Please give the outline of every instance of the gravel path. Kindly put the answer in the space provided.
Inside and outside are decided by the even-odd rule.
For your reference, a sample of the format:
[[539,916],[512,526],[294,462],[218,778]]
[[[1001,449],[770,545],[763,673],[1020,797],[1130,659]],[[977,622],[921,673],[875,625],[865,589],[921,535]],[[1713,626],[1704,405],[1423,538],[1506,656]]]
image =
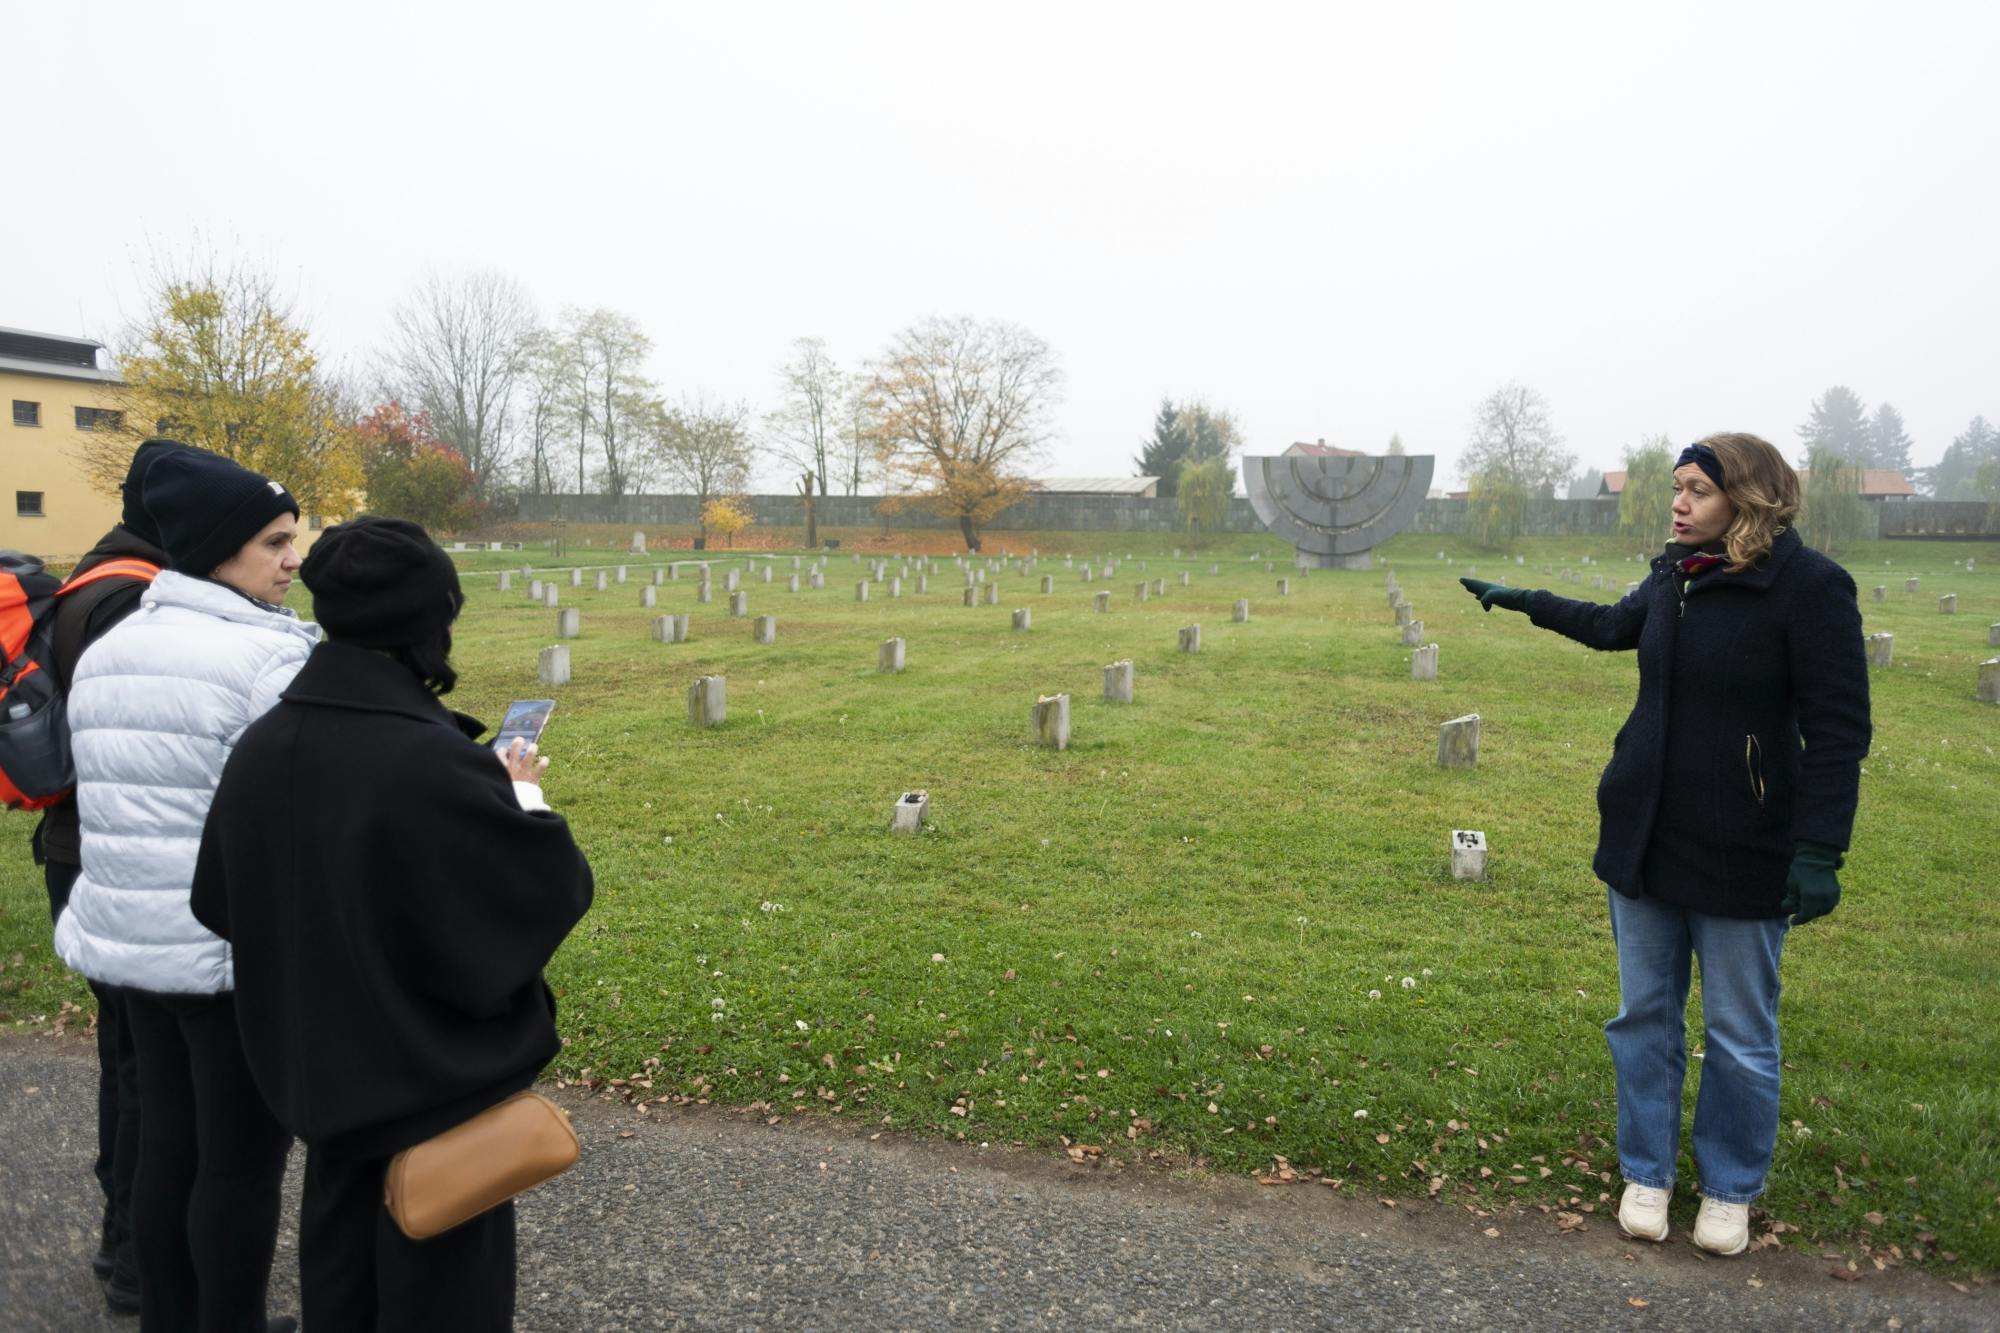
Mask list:
[[[1895,1271],[1835,1282],[1826,1259],[1786,1253],[1713,1261],[1683,1242],[1638,1246],[1595,1215],[1581,1233],[1561,1235],[1542,1213],[1478,1220],[1459,1208],[1410,1202],[1394,1209],[1307,1186],[1264,1188],[1240,1179],[1187,1179],[1152,1170],[1074,1166],[1047,1153],[904,1139],[822,1121],[767,1127],[760,1118],[706,1109],[650,1114],[564,1092],[586,1150],[578,1168],[519,1204],[519,1328],[559,1330],[704,1328],[1425,1329],[2000,1329],[2000,1292],[1975,1285],[1969,1295],[1922,1273]],[[20,1032],[0,1036],[0,1329],[137,1329],[107,1316],[86,1262],[95,1244],[94,1064],[82,1038]],[[295,1153],[270,1309],[296,1311],[295,1215],[300,1159]]]

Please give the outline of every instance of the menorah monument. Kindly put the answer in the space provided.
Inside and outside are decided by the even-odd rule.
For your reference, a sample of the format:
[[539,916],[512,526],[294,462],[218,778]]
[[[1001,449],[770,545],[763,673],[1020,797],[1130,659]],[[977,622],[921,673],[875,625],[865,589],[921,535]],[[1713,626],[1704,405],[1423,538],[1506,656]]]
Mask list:
[[1371,549],[1409,526],[1427,493],[1434,470],[1434,456],[1289,455],[1243,457],[1242,462],[1246,491],[1254,512],[1270,531],[1295,545],[1298,568],[1371,569]]

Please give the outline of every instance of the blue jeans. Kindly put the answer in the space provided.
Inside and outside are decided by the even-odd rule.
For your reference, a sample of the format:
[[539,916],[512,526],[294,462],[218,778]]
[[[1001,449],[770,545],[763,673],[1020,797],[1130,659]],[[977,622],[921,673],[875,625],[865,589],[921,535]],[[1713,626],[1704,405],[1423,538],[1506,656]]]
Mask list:
[[1778,1123],[1781,1068],[1777,1020],[1780,952],[1789,921],[1784,917],[1747,920],[1712,916],[1611,891],[1610,914],[1619,963],[1621,1008],[1604,1029],[1616,1073],[1617,1142],[1621,1171],[1627,1182],[1665,1189],[1674,1184],[1687,1056],[1684,1017],[1689,992],[1691,957],[1700,961],[1705,1042],[1693,1128],[1694,1157],[1705,1197],[1747,1204],[1763,1193],[1774,1150]]

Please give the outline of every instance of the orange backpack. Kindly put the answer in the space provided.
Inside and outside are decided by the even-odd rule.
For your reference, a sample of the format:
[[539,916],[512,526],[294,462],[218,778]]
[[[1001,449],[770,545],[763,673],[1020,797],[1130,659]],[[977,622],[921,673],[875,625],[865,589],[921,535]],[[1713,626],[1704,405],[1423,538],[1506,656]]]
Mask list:
[[159,570],[152,562],[134,559],[110,560],[66,581],[48,573],[41,559],[14,550],[0,551],[0,693],[0,798],[9,808],[35,810],[57,803],[76,785],[63,692],[51,667],[58,600],[81,588],[119,577],[150,582]]

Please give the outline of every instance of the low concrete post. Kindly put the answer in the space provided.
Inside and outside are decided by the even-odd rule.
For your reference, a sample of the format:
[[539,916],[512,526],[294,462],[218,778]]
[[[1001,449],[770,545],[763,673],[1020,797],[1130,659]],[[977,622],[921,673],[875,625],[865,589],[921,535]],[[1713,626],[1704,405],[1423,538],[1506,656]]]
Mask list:
[[1939,598],[1938,609],[1940,614],[1949,615],[1955,615],[1957,608],[1957,594],[1945,594]]
[[1407,601],[1397,603],[1394,609],[1395,621],[1398,626],[1406,626],[1414,621],[1414,609]]
[[553,581],[543,584],[543,605],[548,608],[556,608],[559,604],[559,592],[558,587]]
[[1149,585],[1142,581],[1136,586],[1136,600],[1140,603],[1144,603],[1148,600],[1149,594]]
[[904,670],[906,645],[904,639],[897,637],[884,641],[878,651],[878,672],[888,674],[900,673]]
[[1033,707],[1031,715],[1031,736],[1036,745],[1061,751],[1066,750],[1070,737],[1069,710],[1070,698],[1066,693],[1040,697]]
[[902,792],[892,811],[891,833],[913,836],[920,833],[928,818],[929,800],[927,791]]
[[559,609],[556,621],[556,633],[558,638],[573,639],[580,637],[580,610],[576,608]]
[[512,590],[512,571],[503,570],[498,573],[498,590],[504,592]]
[[1016,609],[1012,614],[1012,630],[1017,631],[1029,631],[1032,627],[1032,614],[1029,608]]
[[1412,656],[1412,679],[1420,681],[1433,681],[1437,679],[1438,659],[1439,648],[1436,643],[1417,647]]
[[713,597],[713,583],[705,576],[697,586],[697,603],[706,604],[712,603]]
[[720,726],[726,719],[726,677],[719,675],[698,677],[688,690],[688,720],[690,725],[701,728]]
[[797,594],[800,589],[800,576],[795,573],[788,575],[786,583],[786,588],[788,593]]
[[1128,659],[1104,666],[1104,699],[1111,703],[1132,703],[1134,694],[1134,664]]
[[1871,591],[1872,600],[1877,603],[1881,603],[1886,601],[1886,594],[1887,590],[1885,585],[1874,585]]
[[998,605],[1000,601],[1000,587],[997,583],[985,584],[985,605]]
[[615,582],[622,584],[626,583],[628,579],[628,566],[624,565],[618,565],[615,570]]
[[1893,634],[1886,632],[1879,632],[1866,636],[1867,661],[1870,667],[1886,667],[1891,665],[1893,654]]
[[1200,644],[1201,628],[1199,624],[1193,624],[1180,629],[1178,633],[1178,650],[1183,653],[1200,653]]
[[742,618],[748,614],[746,592],[738,591],[730,593],[729,602],[729,617],[734,618]]
[[775,644],[777,632],[777,618],[773,615],[763,615],[755,618],[753,622],[753,641],[757,644],[766,646]]
[[543,601],[543,583],[539,580],[531,580],[528,586],[528,594],[531,601],[538,602]]
[[601,593],[608,590],[608,580],[607,571],[599,570],[595,572],[594,585],[594,591]]
[[574,588],[581,588],[583,581],[583,570],[579,567],[574,567],[569,570],[570,578],[570,585]]
[[1232,610],[1232,621],[1236,623],[1247,623],[1250,618],[1249,603],[1247,599],[1239,599],[1234,602]]
[[1478,758],[1480,717],[1477,713],[1446,721],[1440,727],[1437,762],[1440,767],[1453,768],[1476,768]]
[[1110,602],[1111,596],[1109,592],[1100,592],[1095,594],[1093,600],[1094,610],[1098,612],[1108,612],[1110,608]]
[[1053,592],[1054,582],[1053,576],[1043,575],[1040,581],[1040,591],[1044,594],[1050,594]]
[[809,574],[809,588],[816,590],[823,589],[825,585],[824,575],[822,571],[815,570]]
[[569,649],[565,646],[553,645],[540,650],[538,654],[538,681],[545,686],[560,686],[569,683],[571,678],[571,662]]
[[978,606],[978,588],[968,585],[962,589],[962,605],[968,608]]
[[928,573],[920,573],[918,577],[916,589],[919,594],[927,594],[928,590]]
[[1277,595],[1281,597],[1285,597],[1289,596],[1290,587],[1289,589],[1290,582],[1289,578],[1279,578],[1276,584]]
[[867,579],[857,581],[855,588],[855,602],[865,602],[869,600],[869,584]]
[[1913,593],[1917,591],[1919,586],[1919,581],[1918,577],[1912,576],[1907,579],[1905,585],[1906,591]]
[[1420,647],[1424,644],[1424,625],[1422,621],[1414,620],[1401,628],[1401,641],[1403,646]]
[[724,592],[734,593],[741,586],[741,571],[732,568],[725,571],[724,576]]
[[1486,877],[1487,848],[1484,831],[1468,830],[1453,830],[1450,839],[1450,857],[1452,878],[1459,880],[1483,881]]
[[1989,632],[1988,647],[2000,647],[2000,623],[1995,623],[1989,626]]
[[1979,663],[1976,696],[1981,702],[2000,703],[2000,658],[1993,658]]

